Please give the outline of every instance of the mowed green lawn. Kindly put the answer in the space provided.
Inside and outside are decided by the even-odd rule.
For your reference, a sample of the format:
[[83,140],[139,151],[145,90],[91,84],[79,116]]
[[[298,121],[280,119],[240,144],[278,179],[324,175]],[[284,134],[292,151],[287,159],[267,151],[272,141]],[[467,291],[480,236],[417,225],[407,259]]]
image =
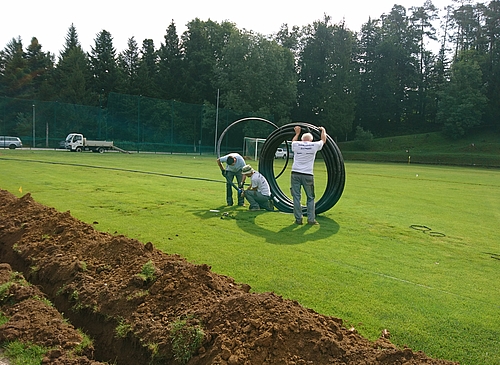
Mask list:
[[[293,215],[276,212],[250,212],[244,207],[225,207],[225,186],[213,156],[105,153],[101,154],[54,151],[0,150],[0,187],[20,197],[29,191],[38,202],[71,214],[103,231],[151,242],[166,253],[179,254],[193,262],[209,264],[215,272],[235,278],[237,282],[248,283],[255,292],[272,291],[324,314],[342,318],[348,327],[352,326],[369,339],[375,340],[384,329],[390,330],[392,343],[423,351],[430,356],[447,359],[470,365],[500,364],[500,170],[403,164],[346,163],[346,184],[343,196],[332,209],[318,217],[321,226],[293,226]],[[318,160],[315,171],[318,199],[325,185],[325,166]],[[289,190],[289,171],[277,180],[284,192]],[[412,225],[427,226],[430,230],[413,229]],[[277,169],[284,163],[280,159],[276,164]]]

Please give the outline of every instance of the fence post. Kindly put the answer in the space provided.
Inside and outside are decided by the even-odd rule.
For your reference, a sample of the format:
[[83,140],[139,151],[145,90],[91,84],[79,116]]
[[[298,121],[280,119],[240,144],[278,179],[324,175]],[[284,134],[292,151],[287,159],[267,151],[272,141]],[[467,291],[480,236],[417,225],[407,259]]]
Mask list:
[[140,134],[140,106],[141,96],[143,95],[139,95],[138,98],[138,103],[137,120],[137,147],[139,153]]
[[33,136],[33,149],[36,145],[35,127],[35,105],[33,100],[32,109],[32,119],[33,119],[32,124],[33,132],[32,130]]

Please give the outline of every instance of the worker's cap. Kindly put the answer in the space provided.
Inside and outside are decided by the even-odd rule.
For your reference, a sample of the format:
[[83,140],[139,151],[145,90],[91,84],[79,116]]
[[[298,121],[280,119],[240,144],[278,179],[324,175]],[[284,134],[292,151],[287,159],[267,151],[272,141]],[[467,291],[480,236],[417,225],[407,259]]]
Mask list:
[[251,165],[246,164],[248,165],[245,165],[242,169],[242,174],[250,174],[254,172],[254,170],[251,166]]

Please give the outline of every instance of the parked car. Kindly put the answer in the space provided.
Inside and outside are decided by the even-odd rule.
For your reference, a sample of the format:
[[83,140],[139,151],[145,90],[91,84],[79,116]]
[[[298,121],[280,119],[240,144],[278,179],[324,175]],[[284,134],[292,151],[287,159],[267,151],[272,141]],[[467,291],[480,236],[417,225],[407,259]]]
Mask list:
[[[276,152],[275,153],[275,158],[281,158],[286,159],[287,157],[287,150],[282,148],[277,148]],[[290,151],[290,157],[293,157],[293,153],[290,148],[289,153]]]
[[10,149],[21,148],[22,146],[22,142],[19,137],[4,136],[0,136],[0,147],[4,147],[3,148],[7,147]]

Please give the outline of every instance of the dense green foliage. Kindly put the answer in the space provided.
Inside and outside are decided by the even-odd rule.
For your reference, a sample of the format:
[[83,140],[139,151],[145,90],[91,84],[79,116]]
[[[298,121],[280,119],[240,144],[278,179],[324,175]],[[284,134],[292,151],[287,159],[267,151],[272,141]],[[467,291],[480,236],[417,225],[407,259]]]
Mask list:
[[[187,30],[179,36],[174,21],[167,27],[163,42],[157,47],[151,39],[144,39],[140,46],[133,36],[128,42],[128,48],[119,52],[114,48],[112,34],[102,29],[96,36],[94,45],[88,53],[81,48],[75,26],[70,25],[63,49],[58,56],[44,51],[36,36],[26,48],[20,38],[13,38],[0,53],[0,96],[30,100],[53,101],[106,108],[110,93],[132,95],[202,105],[213,111],[220,95],[220,106],[251,115],[273,115],[273,121],[280,125],[293,120],[303,120],[326,127],[330,134],[340,140],[353,137],[358,126],[378,137],[441,130],[451,138],[467,135],[473,127],[485,125],[495,128],[500,127],[500,5],[500,0],[492,0],[488,3],[452,2],[443,16],[429,0],[423,5],[406,8],[396,5],[378,18],[369,18],[359,31],[348,30],[344,24],[331,24],[329,15],[301,29],[284,24],[275,34],[266,36],[238,28],[228,20],[221,23],[196,18],[187,24]],[[0,113],[0,134],[18,135],[23,123],[22,116]],[[151,115],[150,125],[160,129],[158,118]],[[433,52],[432,42],[440,45],[439,53]],[[434,25],[442,23],[439,33]],[[208,134],[214,134],[213,127],[209,127]],[[183,136],[193,132],[182,131]],[[191,124],[183,129],[193,129]]]

